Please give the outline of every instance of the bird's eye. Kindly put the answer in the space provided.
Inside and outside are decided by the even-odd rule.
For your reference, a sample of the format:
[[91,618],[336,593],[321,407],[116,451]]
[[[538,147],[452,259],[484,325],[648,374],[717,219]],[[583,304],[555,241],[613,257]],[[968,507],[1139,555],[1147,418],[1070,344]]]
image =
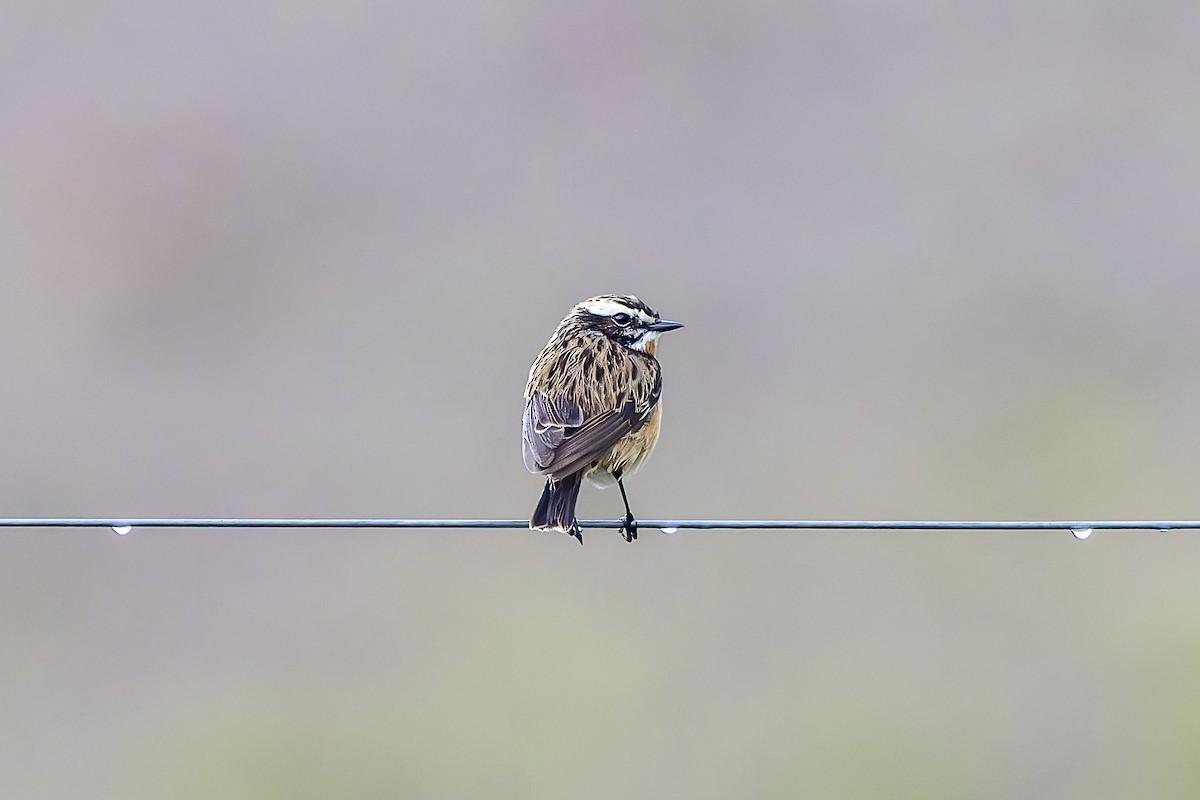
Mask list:
[[622,312],[613,315],[612,318],[618,325],[628,325],[631,321],[631,315]]

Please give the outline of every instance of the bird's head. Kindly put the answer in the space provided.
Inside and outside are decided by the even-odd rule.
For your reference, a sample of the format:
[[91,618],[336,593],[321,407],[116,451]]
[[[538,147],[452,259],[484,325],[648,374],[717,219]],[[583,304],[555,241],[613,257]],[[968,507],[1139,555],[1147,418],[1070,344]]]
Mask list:
[[630,349],[653,355],[658,336],[665,332],[684,327],[680,322],[662,320],[659,314],[635,296],[629,295],[599,295],[577,304],[571,314],[587,329],[599,331],[609,338]]

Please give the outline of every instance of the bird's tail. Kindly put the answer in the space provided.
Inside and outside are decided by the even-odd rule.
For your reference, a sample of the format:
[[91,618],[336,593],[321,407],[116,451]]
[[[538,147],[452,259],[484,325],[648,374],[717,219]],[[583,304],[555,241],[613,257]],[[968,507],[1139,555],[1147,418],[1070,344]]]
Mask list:
[[576,519],[575,507],[582,480],[582,470],[558,480],[548,479],[538,504],[530,521],[530,528],[540,530],[556,530],[575,536],[582,545],[582,535]]

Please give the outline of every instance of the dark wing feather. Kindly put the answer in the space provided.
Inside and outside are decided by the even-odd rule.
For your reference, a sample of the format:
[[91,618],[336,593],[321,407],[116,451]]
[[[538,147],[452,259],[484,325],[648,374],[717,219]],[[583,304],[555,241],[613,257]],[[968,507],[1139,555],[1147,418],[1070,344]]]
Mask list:
[[530,472],[544,472],[554,459],[554,453],[568,433],[582,425],[585,418],[582,408],[560,401],[553,401],[540,394],[535,394],[526,403],[523,418],[523,451],[524,463]]
[[623,436],[639,428],[645,423],[646,414],[637,412],[634,402],[628,401],[620,408],[605,411],[585,420],[585,410],[567,401],[552,401],[536,393],[526,403],[523,420],[523,453],[525,465],[531,472],[547,474],[554,479],[560,479],[581,469],[600,457]]

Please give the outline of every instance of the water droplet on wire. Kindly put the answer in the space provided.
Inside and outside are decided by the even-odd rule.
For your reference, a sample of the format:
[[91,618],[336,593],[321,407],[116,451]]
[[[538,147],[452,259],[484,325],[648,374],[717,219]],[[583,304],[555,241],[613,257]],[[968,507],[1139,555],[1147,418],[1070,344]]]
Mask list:
[[1072,528],[1071,531],[1076,539],[1082,541],[1091,537],[1093,533],[1093,529],[1089,526],[1084,528]]
[[130,533],[133,528],[129,525],[113,525],[112,528],[113,532],[120,536],[124,536]]
[[672,535],[678,532],[679,528],[672,526],[668,526],[660,529],[662,533],[668,535]]

